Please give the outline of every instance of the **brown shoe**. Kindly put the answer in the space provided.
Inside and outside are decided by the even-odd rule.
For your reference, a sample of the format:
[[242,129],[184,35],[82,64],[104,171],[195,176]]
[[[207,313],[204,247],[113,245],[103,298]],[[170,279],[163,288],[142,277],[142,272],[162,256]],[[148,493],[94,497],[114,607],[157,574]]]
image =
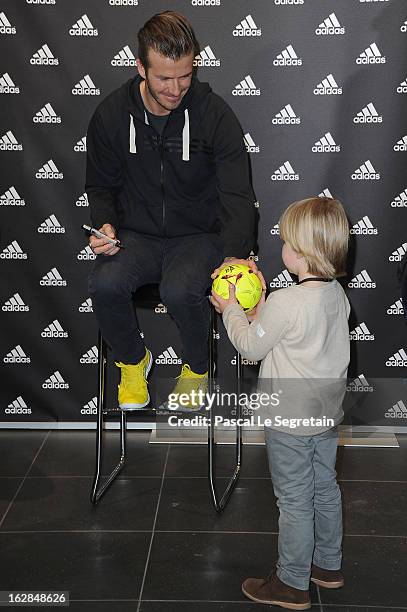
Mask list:
[[279,606],[287,609],[298,610],[305,610],[311,608],[311,603],[308,590],[304,591],[287,585],[280,580],[275,573],[269,578],[265,579],[247,578],[242,584],[242,591],[247,597],[253,601],[260,603]]
[[343,575],[340,570],[327,570],[319,567],[313,564],[311,570],[311,581],[319,586],[324,587],[330,589],[335,589],[344,586],[344,579]]

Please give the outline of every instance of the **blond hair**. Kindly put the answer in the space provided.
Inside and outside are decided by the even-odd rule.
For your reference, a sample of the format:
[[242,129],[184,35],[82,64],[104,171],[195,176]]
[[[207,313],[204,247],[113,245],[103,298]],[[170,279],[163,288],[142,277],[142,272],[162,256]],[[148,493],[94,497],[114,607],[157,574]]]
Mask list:
[[346,275],[346,264],[349,236],[349,224],[343,206],[339,200],[323,197],[314,197],[294,202],[289,205],[283,214],[279,222],[280,236],[286,242],[299,254],[304,258],[310,274],[326,277],[337,277]]

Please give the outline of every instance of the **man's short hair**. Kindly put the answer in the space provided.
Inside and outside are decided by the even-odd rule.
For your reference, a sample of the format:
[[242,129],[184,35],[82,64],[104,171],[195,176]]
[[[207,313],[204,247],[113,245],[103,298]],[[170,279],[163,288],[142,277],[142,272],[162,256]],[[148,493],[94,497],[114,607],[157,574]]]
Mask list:
[[192,27],[190,23],[184,15],[174,11],[164,11],[153,16],[143,26],[138,33],[138,44],[139,42],[138,56],[146,70],[148,67],[148,50],[152,49],[163,56],[174,60],[178,60],[182,57],[193,53],[195,57],[199,52],[199,45]]
[[314,197],[292,203],[284,212],[279,222],[280,236],[286,242],[299,254],[305,259],[309,273],[313,275],[333,278],[346,275],[346,262],[349,239],[349,223],[341,202],[335,199],[323,197]]

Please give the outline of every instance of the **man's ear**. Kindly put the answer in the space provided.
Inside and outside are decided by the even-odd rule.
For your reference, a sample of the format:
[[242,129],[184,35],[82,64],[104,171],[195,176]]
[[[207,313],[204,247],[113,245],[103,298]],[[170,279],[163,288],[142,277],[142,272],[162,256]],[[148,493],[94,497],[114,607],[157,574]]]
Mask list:
[[144,67],[140,59],[138,58],[136,59],[136,63],[138,70],[138,72],[142,78],[146,79],[146,72]]

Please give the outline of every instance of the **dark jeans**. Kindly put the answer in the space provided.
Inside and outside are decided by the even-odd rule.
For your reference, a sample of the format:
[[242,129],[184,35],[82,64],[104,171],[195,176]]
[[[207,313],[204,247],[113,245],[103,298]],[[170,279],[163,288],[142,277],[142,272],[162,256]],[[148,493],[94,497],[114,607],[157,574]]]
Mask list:
[[114,360],[129,364],[136,364],[145,356],[145,347],[138,330],[138,325],[132,302],[132,293],[145,284],[158,283],[161,299],[175,321],[180,332],[182,344],[182,361],[190,365],[193,372],[202,373],[207,370],[208,362],[207,348],[209,325],[209,303],[205,294],[211,283],[210,274],[224,259],[219,236],[206,234],[173,238],[160,238],[143,235],[127,230],[121,230],[120,238],[125,247],[113,256],[98,255],[89,279],[89,291],[97,319],[104,338],[112,349]]

